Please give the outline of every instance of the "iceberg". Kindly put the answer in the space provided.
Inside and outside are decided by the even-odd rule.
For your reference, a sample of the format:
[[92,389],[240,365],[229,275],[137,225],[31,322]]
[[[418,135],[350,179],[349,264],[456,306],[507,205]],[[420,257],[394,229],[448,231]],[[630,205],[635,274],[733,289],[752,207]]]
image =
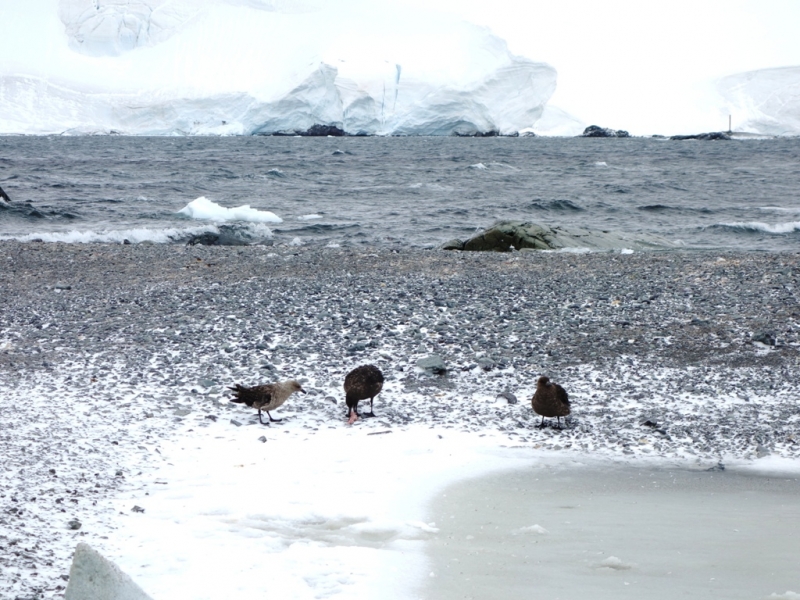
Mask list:
[[764,69],[731,75],[718,81],[718,91],[725,100],[736,132],[750,133],[773,136],[800,136],[800,66]]
[[257,134],[446,135],[513,134],[534,126],[556,87],[556,70],[549,65],[511,54],[505,42],[485,28],[447,16],[343,0],[322,4],[284,0],[36,0],[2,8],[5,22],[15,22],[14,34],[0,38],[0,133],[47,134],[122,133],[136,135],[252,135]]

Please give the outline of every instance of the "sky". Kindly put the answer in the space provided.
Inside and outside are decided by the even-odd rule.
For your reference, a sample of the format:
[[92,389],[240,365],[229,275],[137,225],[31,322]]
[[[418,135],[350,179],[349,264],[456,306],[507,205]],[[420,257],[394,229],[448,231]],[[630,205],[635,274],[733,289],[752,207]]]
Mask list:
[[558,88],[550,102],[589,124],[625,129],[641,134],[727,129],[727,114],[711,90],[713,81],[723,76],[757,69],[800,65],[800,2],[793,0],[674,0],[667,2],[628,0],[581,1],[495,0],[412,0],[404,2],[425,10],[432,6],[485,26],[507,41],[511,52],[552,64],[558,71]]

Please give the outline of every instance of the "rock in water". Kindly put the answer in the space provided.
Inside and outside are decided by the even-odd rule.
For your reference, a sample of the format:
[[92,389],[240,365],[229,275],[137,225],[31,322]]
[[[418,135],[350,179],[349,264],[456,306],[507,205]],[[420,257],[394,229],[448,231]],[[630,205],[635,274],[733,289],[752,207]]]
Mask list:
[[153,600],[137,584],[114,563],[105,558],[86,543],[81,542],[77,545],[70,570],[69,580],[64,596],[65,600]]
[[567,393],[560,385],[552,383],[547,376],[541,376],[537,383],[537,389],[532,399],[532,407],[535,412],[543,417],[539,427],[544,427],[544,417],[557,417],[559,426],[560,426],[560,417],[570,415],[570,404]]
[[441,247],[448,250],[508,252],[513,249],[554,250],[565,248],[584,248],[596,250],[645,249],[664,247],[674,247],[674,243],[662,237],[650,234],[632,234],[599,230],[567,229],[531,222],[511,220],[498,222],[464,242],[452,240]]
[[585,137],[624,138],[630,137],[629,131],[623,130],[616,130],[609,128],[605,128],[595,125],[591,125],[586,128],[580,137]]
[[277,422],[282,419],[274,419],[269,412],[279,407],[295,392],[307,393],[295,379],[281,382],[250,387],[246,387],[238,384],[228,389],[234,390],[234,397],[230,400],[235,403],[243,403],[258,410],[259,421],[263,424],[262,415],[262,410],[267,412],[270,421]]
[[361,400],[370,399],[370,413],[364,413],[368,417],[374,417],[373,402],[374,398],[382,389],[384,381],[384,377],[380,369],[373,365],[363,365],[354,369],[347,374],[344,381],[344,388],[348,410],[349,423],[352,424],[359,416],[357,409],[358,403]]

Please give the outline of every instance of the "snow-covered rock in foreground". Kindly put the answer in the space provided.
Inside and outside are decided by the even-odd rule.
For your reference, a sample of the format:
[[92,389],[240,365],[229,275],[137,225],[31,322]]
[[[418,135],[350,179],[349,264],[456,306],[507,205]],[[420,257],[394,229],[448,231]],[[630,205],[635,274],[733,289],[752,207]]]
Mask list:
[[800,135],[800,66],[757,70],[728,76],[719,81],[718,89],[727,102],[735,131],[754,133],[766,135]]
[[[184,0],[112,0],[101,4],[92,0],[39,0],[3,11],[18,26],[13,35],[0,41],[0,132],[38,134],[52,133],[205,134],[241,134],[304,133],[315,125],[334,127],[350,134],[445,135],[490,132],[512,134],[535,125],[555,88],[556,72],[551,66],[511,54],[505,42],[484,28],[443,16],[391,8],[373,9],[345,0],[317,7],[289,2]],[[35,44],[44,36],[48,41],[47,50]]]
[[77,545],[70,571],[69,583],[65,591],[64,600],[152,600],[137,584],[116,565],[85,543],[81,542]]

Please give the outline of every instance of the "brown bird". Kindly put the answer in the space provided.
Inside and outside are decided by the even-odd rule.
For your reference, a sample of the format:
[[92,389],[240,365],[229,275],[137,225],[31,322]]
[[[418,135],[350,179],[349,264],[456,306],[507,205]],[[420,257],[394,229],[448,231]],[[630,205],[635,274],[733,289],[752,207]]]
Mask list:
[[534,412],[542,416],[542,420],[538,428],[544,428],[544,417],[557,417],[558,421],[558,427],[560,427],[560,417],[570,415],[570,404],[567,393],[560,385],[550,382],[549,378],[545,376],[541,376],[538,380],[537,385],[537,389],[533,396],[531,401]]
[[360,416],[357,410],[358,402],[369,398],[370,402],[370,413],[365,413],[363,417],[375,417],[374,413],[373,404],[374,397],[381,391],[384,381],[384,377],[380,369],[373,365],[363,365],[354,369],[347,374],[344,381],[344,388],[346,396],[346,402],[348,409],[349,424],[351,424]]
[[286,381],[250,387],[245,387],[238,384],[228,388],[234,391],[234,397],[230,400],[235,403],[243,403],[258,410],[259,421],[263,424],[262,415],[262,410],[266,411],[271,422],[278,422],[282,420],[272,418],[269,411],[279,408],[295,392],[307,393],[295,379]]

